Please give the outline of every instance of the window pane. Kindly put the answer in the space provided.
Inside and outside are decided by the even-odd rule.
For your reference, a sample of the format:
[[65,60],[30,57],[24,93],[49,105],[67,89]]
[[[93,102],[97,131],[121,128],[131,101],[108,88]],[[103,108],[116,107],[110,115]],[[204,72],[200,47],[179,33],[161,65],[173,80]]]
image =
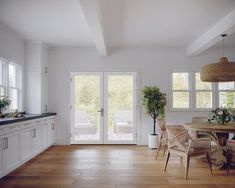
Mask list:
[[9,73],[8,71],[9,77],[9,86],[12,87],[17,87],[17,83],[16,85],[17,81],[17,79],[16,66],[12,64],[9,64]]
[[18,90],[16,89],[9,89],[9,97],[11,101],[10,109],[13,110],[19,109],[18,108]]
[[173,92],[173,108],[189,108],[189,92]]
[[219,106],[228,107],[233,107],[231,108],[235,107],[235,92],[219,92]]
[[3,85],[3,81],[4,71],[4,64],[2,60],[0,58],[0,85]]
[[234,82],[220,82],[219,85],[219,90],[233,90],[234,88]]
[[195,76],[195,80],[196,90],[211,90],[211,83],[206,82],[202,82],[200,78],[200,73],[196,73]]
[[3,96],[4,94],[4,88],[2,87],[0,87],[0,96]]
[[172,82],[173,80],[173,90],[188,90],[189,88],[189,83],[188,85],[189,80],[188,82],[189,78],[188,73],[173,73],[172,80],[173,78]]
[[212,92],[196,92],[196,108],[212,108]]

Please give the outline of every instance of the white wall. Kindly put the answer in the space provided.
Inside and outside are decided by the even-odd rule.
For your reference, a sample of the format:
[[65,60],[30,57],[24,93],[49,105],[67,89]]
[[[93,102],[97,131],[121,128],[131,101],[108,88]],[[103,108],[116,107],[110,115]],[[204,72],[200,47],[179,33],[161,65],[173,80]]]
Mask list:
[[[69,113],[70,97],[69,74],[73,71],[98,71],[121,70],[138,71],[140,80],[139,89],[146,85],[156,85],[164,92],[168,93],[170,72],[176,69],[180,70],[191,69],[199,70],[203,64],[217,62],[221,54],[221,49],[215,49],[208,51],[202,55],[195,57],[186,57],[186,53],[185,49],[175,48],[131,48],[113,49],[113,53],[106,57],[100,57],[94,49],[77,48],[69,47],[59,47],[50,50],[49,74],[49,101],[50,111],[57,112],[58,116],[57,134],[56,135],[57,143],[62,144],[66,143],[68,140],[68,131],[70,115]],[[176,124],[190,121],[192,116],[207,116],[208,112],[176,112],[170,111],[167,107],[166,112],[167,122],[170,123]],[[143,113],[141,108],[139,115],[139,129],[138,144],[147,144],[147,135],[151,132],[152,126],[152,120]],[[235,49],[226,49],[226,55],[231,60],[235,60]]]
[[13,61],[19,64],[23,65],[24,63],[24,44],[22,40],[19,37],[12,33],[8,31],[2,26],[0,26],[0,57],[8,59]]
[[[20,37],[13,33],[7,30],[7,29],[0,25],[0,57],[3,58],[7,59],[21,65],[22,66],[22,70],[24,73],[24,44],[23,40],[20,39]],[[24,84],[22,84],[22,96],[24,96],[23,93]],[[24,101],[22,101],[22,111],[24,108]],[[24,80],[24,74],[22,74],[22,80]]]

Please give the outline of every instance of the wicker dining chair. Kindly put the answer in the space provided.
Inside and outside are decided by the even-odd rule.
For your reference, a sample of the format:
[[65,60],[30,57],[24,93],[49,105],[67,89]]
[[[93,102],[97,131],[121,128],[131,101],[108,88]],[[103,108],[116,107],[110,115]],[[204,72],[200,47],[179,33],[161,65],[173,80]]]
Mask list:
[[171,154],[175,154],[181,157],[185,157],[185,179],[189,178],[188,177],[188,172],[190,159],[191,157],[195,157],[203,155],[206,155],[208,160],[211,173],[212,174],[211,156],[210,145],[210,139],[208,138],[202,138],[193,140],[188,133],[188,131],[181,125],[179,126],[166,126],[166,128],[168,136],[168,148],[164,169],[164,171],[166,171],[167,165]]
[[232,161],[234,164],[235,162],[235,140],[228,140],[227,143],[227,175],[229,175],[230,170]]
[[164,146],[164,149],[163,154],[165,154],[167,148],[168,140],[166,129],[166,123],[164,119],[157,119],[157,123],[159,131],[159,144],[157,150],[156,158],[155,158],[157,161],[158,156],[162,146]]

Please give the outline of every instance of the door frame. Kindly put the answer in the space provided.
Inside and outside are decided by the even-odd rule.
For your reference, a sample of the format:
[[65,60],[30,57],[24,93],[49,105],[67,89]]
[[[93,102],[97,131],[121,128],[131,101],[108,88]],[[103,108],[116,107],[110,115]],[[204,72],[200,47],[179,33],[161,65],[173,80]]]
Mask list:
[[[70,121],[69,119],[68,134],[68,142],[69,144],[73,144],[72,129],[74,121],[73,105],[74,103],[74,86],[73,88],[74,81],[73,79],[75,75],[80,74],[78,75],[100,74],[101,76],[100,82],[101,107],[107,109],[107,101],[109,100],[104,101],[104,98],[107,97],[107,92],[104,92],[106,86],[106,90],[107,88],[107,79],[105,79],[105,76],[109,74],[115,75],[128,75],[132,74],[134,78],[133,83],[134,81],[133,88],[134,86],[133,99],[133,124],[136,126],[133,126],[133,132],[134,136],[133,141],[108,141],[107,137],[107,133],[106,135],[104,134],[107,129],[107,111],[106,109],[104,113],[105,115],[104,116],[100,118],[100,138],[102,138],[98,141],[89,141],[89,143],[86,141],[79,141],[79,144],[137,144],[138,146],[138,142],[140,138],[138,137],[138,133],[140,129],[140,124],[137,122],[140,122],[140,112],[139,107],[140,89],[139,85],[140,85],[138,77],[138,71],[134,70],[127,71],[117,70],[119,71],[109,70],[88,71],[90,70],[82,71],[84,70],[81,71],[71,71],[69,75],[70,89],[69,87],[70,96],[69,113]],[[103,121],[103,125],[101,124]]]

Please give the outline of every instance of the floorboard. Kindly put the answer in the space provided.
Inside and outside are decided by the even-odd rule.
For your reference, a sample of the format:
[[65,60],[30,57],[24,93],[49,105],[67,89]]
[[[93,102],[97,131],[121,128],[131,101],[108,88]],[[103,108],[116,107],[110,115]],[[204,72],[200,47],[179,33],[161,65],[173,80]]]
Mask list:
[[163,172],[163,168],[165,156],[160,152],[158,160],[155,160],[156,150],[152,150],[142,146],[118,145],[76,145],[72,146],[53,146],[44,152],[17,169],[0,180],[0,188],[10,187],[19,188],[48,188],[46,187],[55,188],[76,188],[152,188],[168,188],[172,187],[177,188],[235,188],[235,170],[231,170],[230,176],[226,176],[225,170],[219,170],[213,169],[213,175],[210,174],[208,164],[194,158],[190,162],[189,175],[188,180],[184,180],[184,165],[180,163],[180,158],[175,156],[171,158],[166,172]]

